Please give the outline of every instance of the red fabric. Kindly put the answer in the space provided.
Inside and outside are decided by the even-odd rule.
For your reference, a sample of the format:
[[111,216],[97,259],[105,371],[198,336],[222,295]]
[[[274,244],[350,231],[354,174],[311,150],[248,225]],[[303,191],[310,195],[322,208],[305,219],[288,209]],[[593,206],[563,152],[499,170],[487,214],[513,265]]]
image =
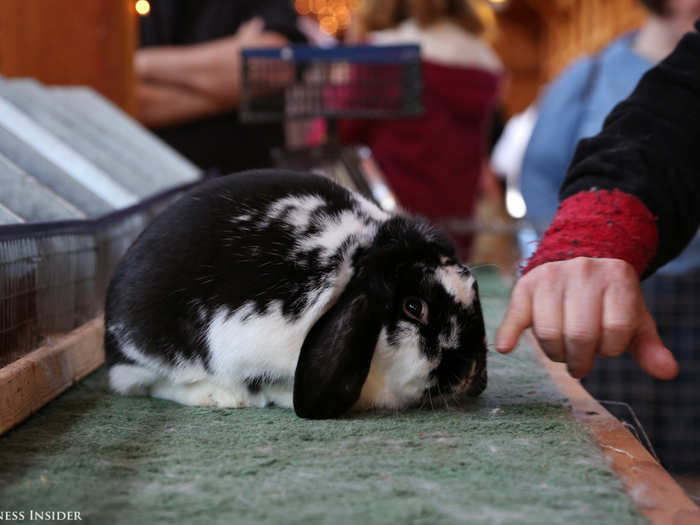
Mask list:
[[[369,146],[388,180],[402,207],[410,211],[434,220],[458,217],[469,218],[473,216],[477,197],[488,128],[496,101],[500,79],[499,75],[478,68],[451,66],[423,61],[423,100],[425,112],[421,117],[387,120],[341,121],[341,136],[344,142],[362,143]],[[462,256],[466,255],[471,242],[471,236],[461,236],[455,239],[460,246]]]
[[600,190],[596,191],[582,191],[563,201],[535,253],[528,261],[522,275],[543,263],[570,259],[581,256],[604,258],[617,258],[629,262],[641,277],[656,252],[658,241],[658,234],[654,216],[644,204],[635,196],[616,190]]

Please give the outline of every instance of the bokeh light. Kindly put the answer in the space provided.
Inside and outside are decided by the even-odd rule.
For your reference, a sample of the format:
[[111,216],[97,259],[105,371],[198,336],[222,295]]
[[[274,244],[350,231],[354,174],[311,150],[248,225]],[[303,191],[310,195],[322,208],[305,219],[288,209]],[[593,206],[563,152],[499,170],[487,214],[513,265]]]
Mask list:
[[311,8],[310,6],[311,0],[295,0],[295,8],[298,13],[303,16],[307,15],[311,13]]
[[145,16],[149,14],[151,8],[150,4],[148,0],[137,0],[134,6],[137,13],[142,16]]
[[294,5],[297,13],[303,16],[311,16],[317,20],[322,30],[327,33],[334,36],[343,31],[347,28],[350,22],[352,11],[360,8],[362,4],[362,0],[295,0]]
[[319,22],[321,27],[326,33],[331,34],[336,34],[338,31],[339,25],[335,17],[331,16],[323,16]]

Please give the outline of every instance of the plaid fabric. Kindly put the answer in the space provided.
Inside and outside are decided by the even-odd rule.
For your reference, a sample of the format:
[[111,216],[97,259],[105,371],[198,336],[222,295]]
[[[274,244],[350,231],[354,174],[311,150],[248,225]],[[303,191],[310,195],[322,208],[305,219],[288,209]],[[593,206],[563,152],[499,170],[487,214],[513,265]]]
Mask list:
[[[670,471],[680,473],[700,473],[700,269],[696,273],[679,276],[656,275],[641,283],[647,305],[656,322],[663,341],[673,353],[680,365],[680,375],[674,380],[669,382],[652,379],[643,372],[628,354],[616,359],[597,359],[592,373],[583,381],[583,385],[595,398],[628,403],[636,414],[643,428],[647,433],[662,464]],[[624,407],[605,405],[620,420],[635,424],[629,410]]]

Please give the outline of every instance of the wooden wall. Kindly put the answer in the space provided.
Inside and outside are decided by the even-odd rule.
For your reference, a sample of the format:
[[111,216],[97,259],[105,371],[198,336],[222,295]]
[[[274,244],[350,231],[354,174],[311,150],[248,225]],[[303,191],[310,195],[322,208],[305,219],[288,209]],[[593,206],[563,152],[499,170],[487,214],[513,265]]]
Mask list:
[[497,16],[500,32],[494,46],[510,73],[510,80],[505,97],[505,107],[509,115],[523,110],[536,99],[541,86],[553,78],[571,61],[582,54],[595,52],[619,34],[640,26],[645,19],[646,11],[637,0],[510,0],[507,6],[498,12]]
[[511,115],[525,109],[536,97],[544,78],[543,64],[544,42],[546,35],[545,24],[539,12],[525,2],[516,0],[497,15],[498,27],[498,36],[493,45],[504,64],[508,75],[504,101],[506,113]]
[[75,2],[60,0],[0,0],[0,74],[12,77],[33,77],[51,85],[89,85],[127,111],[134,112],[134,90],[132,60],[137,38],[137,23],[133,0],[86,0]]

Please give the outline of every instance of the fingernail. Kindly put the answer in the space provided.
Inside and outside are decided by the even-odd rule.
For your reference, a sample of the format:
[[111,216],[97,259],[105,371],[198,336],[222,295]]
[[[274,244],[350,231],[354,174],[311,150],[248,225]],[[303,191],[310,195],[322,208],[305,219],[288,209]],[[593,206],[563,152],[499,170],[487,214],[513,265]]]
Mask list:
[[495,349],[500,353],[506,353],[511,350],[511,346],[509,346],[506,342],[497,340],[495,344]]

